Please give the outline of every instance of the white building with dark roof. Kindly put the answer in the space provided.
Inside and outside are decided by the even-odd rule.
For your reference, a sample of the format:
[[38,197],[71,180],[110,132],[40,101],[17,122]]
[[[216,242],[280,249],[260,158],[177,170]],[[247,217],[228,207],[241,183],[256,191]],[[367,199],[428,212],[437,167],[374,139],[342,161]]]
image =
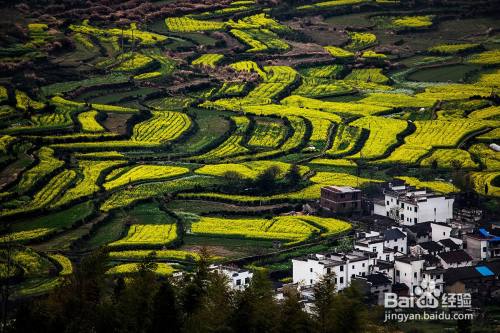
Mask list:
[[392,228],[384,231],[384,247],[391,249],[396,252],[401,252],[399,253],[407,254],[407,234],[399,228]]
[[421,223],[411,226],[405,226],[404,229],[406,231],[409,238],[410,242],[415,243],[419,243],[426,242],[432,240],[432,232],[431,223],[429,222],[423,222],[425,223]]
[[292,259],[293,273],[293,282],[303,286],[315,285],[318,281],[326,275],[331,275],[335,280],[336,289],[341,290],[349,286],[353,277],[358,276],[365,276],[371,273],[376,262],[376,254],[371,255],[361,251],[353,251],[348,253],[336,253],[308,255],[307,257],[303,258]]
[[445,252],[437,254],[437,257],[441,260],[441,264],[444,269],[455,268],[461,267],[472,266],[473,262],[472,257],[468,253],[463,250],[454,250],[456,251]]
[[430,269],[423,271],[422,280],[422,281],[426,281],[428,283],[434,283],[435,287],[442,292],[444,292],[444,274],[447,270],[440,268],[436,268],[434,269]]
[[457,242],[455,239],[447,238],[449,239],[443,239],[437,242],[443,246],[446,252],[452,251],[459,250],[462,248],[462,244]]
[[445,223],[439,222],[434,222],[432,223],[431,224],[431,240],[437,242],[443,239],[447,239],[451,237],[452,227],[452,226]]
[[238,267],[219,265],[212,265],[211,269],[220,273],[226,276],[228,280],[229,287],[235,290],[243,290],[247,288],[250,284],[251,280],[254,274],[248,270],[238,268]]
[[407,237],[405,233],[398,228],[386,229],[383,233],[374,231],[358,233],[357,238],[354,244],[355,249],[363,251],[376,253],[379,260],[383,260],[391,262],[394,260],[394,256],[398,253],[402,255],[407,253]]
[[431,192],[429,192],[425,189],[417,189],[400,182],[392,182],[388,184],[388,188],[384,190],[384,201],[379,200],[374,203],[374,214],[388,217],[403,225],[409,226],[424,222],[447,222],[453,218],[453,208],[454,198]]
[[412,247],[410,251],[412,255],[416,256],[421,255],[429,254],[434,256],[440,253],[445,251],[445,249],[442,245],[437,242],[431,241],[427,241],[429,242],[423,242],[416,245]]
[[411,293],[416,286],[420,285],[424,268],[425,259],[418,257],[414,257],[407,256],[396,258],[394,264],[394,283],[400,283],[405,284],[409,289]]
[[368,275],[364,277],[355,277],[354,280],[363,288],[365,292],[369,294],[374,302],[379,305],[384,305],[384,297],[385,293],[392,292],[392,280],[387,275],[380,273],[374,273]]

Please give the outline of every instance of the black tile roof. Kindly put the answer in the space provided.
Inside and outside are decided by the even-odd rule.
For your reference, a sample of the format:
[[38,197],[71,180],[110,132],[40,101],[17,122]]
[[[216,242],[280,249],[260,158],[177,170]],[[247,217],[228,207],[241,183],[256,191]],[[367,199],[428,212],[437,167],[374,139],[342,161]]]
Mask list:
[[446,239],[440,240],[439,243],[445,247],[448,248],[452,250],[458,250],[460,249],[460,245],[459,245],[452,240],[448,238]]
[[439,252],[443,251],[444,250],[443,246],[436,242],[432,241],[426,241],[428,242],[419,243],[418,245],[424,249],[432,253]]
[[385,275],[380,273],[375,273],[366,276],[367,281],[371,283],[374,286],[378,286],[390,284],[392,283],[390,279]]
[[378,265],[379,269],[385,270],[383,269],[389,269],[394,267],[394,262],[390,262],[381,260],[377,260],[377,267]]
[[[493,280],[497,279],[500,275],[500,261],[493,262],[488,262],[483,264],[481,263],[476,266],[471,266],[455,268],[448,269],[444,274],[444,279],[446,284],[450,285],[458,281],[477,280]],[[485,276],[475,268],[485,266],[495,275]]]
[[412,226],[407,227],[408,230],[414,234],[416,234],[418,237],[423,236],[430,234],[432,230],[431,227],[430,222],[425,222],[423,223],[419,223]]
[[440,263],[440,259],[435,256],[430,254],[429,254],[422,255],[421,259],[425,260],[425,263],[430,266],[434,266]]
[[466,280],[477,279],[483,278],[483,275],[478,272],[474,267],[466,266],[468,267],[452,268],[447,270],[444,274],[444,279],[445,283],[449,285],[454,283],[458,281],[462,281]]
[[500,261],[495,261],[493,262],[488,262],[486,265],[488,268],[498,276],[500,276]]
[[423,260],[425,259],[421,257],[405,256],[398,256],[400,257],[395,257],[395,261],[403,262],[406,263],[410,264],[415,261]]
[[463,250],[455,250],[457,251],[444,252],[437,255],[444,261],[449,264],[465,262],[472,261],[472,259],[468,253]]
[[389,182],[394,186],[401,186],[406,184],[404,180],[396,178],[394,178]]
[[392,287],[393,292],[407,292],[409,291],[409,287],[406,284],[402,283],[394,283]]
[[392,228],[394,229],[389,229],[384,231],[384,240],[386,241],[390,240],[394,240],[402,238],[405,238],[406,236],[402,231],[396,228]]

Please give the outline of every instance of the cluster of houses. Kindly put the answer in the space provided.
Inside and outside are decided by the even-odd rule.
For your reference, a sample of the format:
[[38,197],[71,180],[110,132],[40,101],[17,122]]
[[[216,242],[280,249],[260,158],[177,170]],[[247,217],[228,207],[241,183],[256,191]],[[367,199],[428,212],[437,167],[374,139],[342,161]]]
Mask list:
[[[292,282],[276,290],[278,297],[282,297],[285,289],[292,288],[298,291],[306,308],[313,302],[315,284],[326,276],[331,276],[338,291],[345,289],[354,281],[363,287],[369,299],[374,303],[383,304],[384,294],[389,292],[404,296],[411,295],[424,281],[431,284],[441,292],[468,293],[484,299],[500,295],[500,261],[495,261],[500,255],[500,224],[490,223],[487,228],[477,227],[477,214],[453,211],[454,198],[410,186],[399,180],[387,183],[382,196],[372,201],[372,220],[386,220],[384,227],[373,230],[357,231],[354,237],[352,250],[346,252],[320,253],[312,254],[292,260],[293,272]],[[320,203],[322,210],[337,214],[359,212],[363,207],[361,190],[350,187],[329,186],[322,189]],[[251,279],[251,272],[225,267],[226,275],[230,276],[232,286],[236,289],[243,289]]]

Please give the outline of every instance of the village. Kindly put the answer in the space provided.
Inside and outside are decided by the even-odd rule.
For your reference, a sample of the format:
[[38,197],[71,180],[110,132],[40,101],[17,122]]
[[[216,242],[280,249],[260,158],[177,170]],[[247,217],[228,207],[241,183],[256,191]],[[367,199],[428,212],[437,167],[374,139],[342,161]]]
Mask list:
[[[383,305],[387,294],[406,297],[421,293],[424,287],[438,296],[444,293],[465,294],[472,296],[467,301],[467,308],[483,305],[500,295],[500,222],[484,223],[481,211],[456,207],[455,198],[408,185],[404,181],[396,179],[383,185],[382,195],[374,198],[366,198],[360,189],[344,186],[328,186],[322,188],[319,207],[322,212],[334,216],[348,216],[352,219],[363,219],[366,230],[355,230],[352,242],[352,249],[344,252],[317,253],[292,259],[292,282],[283,284],[276,288],[276,299],[283,299],[285,291],[296,290],[306,311],[313,312],[314,287],[322,279],[329,276],[333,279],[336,291],[340,292],[355,282],[364,292],[367,303]],[[227,276],[231,287],[236,290],[244,290],[250,283],[253,272],[235,266],[213,265],[214,269]],[[364,208],[369,208],[370,214],[361,217]]]

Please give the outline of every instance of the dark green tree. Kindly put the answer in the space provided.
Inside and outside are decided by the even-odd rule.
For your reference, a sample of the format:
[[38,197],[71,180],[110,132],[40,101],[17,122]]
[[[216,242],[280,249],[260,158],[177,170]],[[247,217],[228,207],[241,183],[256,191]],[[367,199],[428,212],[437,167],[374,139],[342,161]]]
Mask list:
[[133,275],[131,279],[126,285],[125,289],[117,300],[117,309],[119,326],[119,330],[123,332],[148,332],[152,326],[152,315],[154,308],[154,297],[157,291],[158,286],[155,273],[157,265],[153,260],[154,256],[150,255],[145,258],[142,262],[137,265],[137,273]]
[[273,332],[278,332],[279,328],[279,318],[280,314],[279,307],[275,299],[271,283],[265,271],[256,271],[249,286],[237,299],[235,312],[232,318],[232,327],[235,332],[248,333]]
[[348,288],[344,289],[342,293],[337,294],[334,298],[330,311],[330,316],[333,321],[333,332],[354,333],[363,332],[367,331],[369,320],[366,307],[363,302],[363,297],[354,281]]
[[288,184],[293,186],[299,183],[302,179],[301,173],[300,172],[300,168],[298,165],[294,164],[292,164],[289,169],[286,175],[286,180]]
[[171,283],[167,280],[161,283],[156,294],[153,298],[153,303],[151,317],[151,325],[149,333],[180,333],[182,325],[180,309],[177,300],[175,291]]
[[234,310],[233,293],[229,289],[228,278],[224,275],[214,271],[209,273],[206,292],[202,297],[201,303],[197,310],[188,320],[186,327],[186,331],[195,333],[228,332],[232,331],[229,325],[229,319]]
[[281,318],[280,330],[279,328],[280,333],[304,333],[313,332],[313,324],[311,319],[308,314],[304,312],[299,302],[299,298],[297,290],[291,290],[286,292],[285,293],[285,299],[281,305]]
[[191,315],[197,311],[206,292],[208,283],[210,260],[210,254],[206,248],[202,248],[199,253],[199,259],[197,263],[195,272],[193,276],[187,276],[187,280],[183,284],[184,286],[182,292],[182,304],[184,313],[188,316]]
[[[37,300],[16,314],[13,331],[22,332],[88,332],[92,331],[99,332],[105,321],[103,315],[112,312],[109,302],[103,301],[106,288],[105,274],[108,255],[103,249],[83,258],[79,265],[75,269],[75,273],[69,277],[57,288],[44,299]],[[113,316],[106,321],[111,323]]]
[[470,320],[458,320],[457,323],[457,328],[456,332],[459,333],[471,333],[472,331],[472,325]]
[[334,279],[335,278],[333,274],[325,274],[316,284],[314,288],[314,302],[315,320],[318,332],[322,333],[333,332],[334,325],[332,315],[332,309],[334,301],[336,295],[336,291]]
[[269,192],[275,189],[276,188],[278,176],[280,172],[280,170],[277,166],[273,166],[266,169],[260,174],[258,176],[256,180],[256,185],[258,189],[264,192]]

